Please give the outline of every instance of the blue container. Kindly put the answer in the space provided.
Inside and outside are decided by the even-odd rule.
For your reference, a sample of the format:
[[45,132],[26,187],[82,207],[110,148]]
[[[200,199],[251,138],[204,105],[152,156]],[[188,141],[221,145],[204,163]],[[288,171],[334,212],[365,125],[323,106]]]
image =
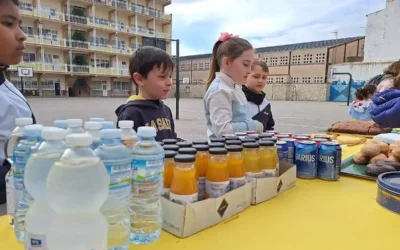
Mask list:
[[297,177],[301,178],[312,179],[317,177],[317,164],[318,148],[316,142],[312,141],[301,141],[297,144],[296,149],[296,157],[297,173]]
[[289,138],[283,139],[281,140],[287,142],[288,150],[288,155],[287,162],[290,163],[295,164],[295,153],[296,143],[296,139]]
[[288,155],[289,151],[287,142],[285,141],[277,141],[276,144],[277,149],[278,153],[279,161],[282,162],[288,162]]
[[317,169],[318,177],[325,180],[334,181],[339,179],[341,177],[339,176],[341,165],[341,155],[342,151],[340,145],[336,142],[322,142],[319,148],[318,157],[318,162]]
[[377,202],[382,206],[387,209],[400,215],[400,172],[390,172],[388,173],[384,173],[378,176],[377,182],[378,184]]

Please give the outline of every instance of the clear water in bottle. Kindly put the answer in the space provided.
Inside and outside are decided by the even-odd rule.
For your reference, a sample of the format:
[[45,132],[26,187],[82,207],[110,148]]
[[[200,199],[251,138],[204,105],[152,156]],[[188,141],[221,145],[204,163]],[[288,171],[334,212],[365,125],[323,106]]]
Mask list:
[[91,135],[85,134],[71,134],[66,137],[68,148],[63,154],[60,160],[54,164],[49,173],[46,184],[46,192],[48,203],[55,212],[55,217],[49,228],[47,236],[47,245],[49,250],[103,250],[107,249],[107,240],[108,226],[106,218],[101,214],[100,209],[104,202],[107,198],[110,179],[105,167],[101,161],[90,148],[92,141]]
[[131,198],[129,202],[131,218],[131,242],[135,244],[147,244],[156,241],[160,236],[162,228],[162,215],[160,199],[160,195],[163,184],[164,151],[160,144],[155,141],[156,131],[153,127],[140,127],[138,130],[138,141],[133,150],[132,192]]
[[90,121],[89,122],[85,122],[85,127],[86,133],[91,135],[92,137],[93,142],[91,146],[92,150],[98,149],[96,148],[101,145],[100,131],[101,127],[101,123],[100,122],[96,122]]
[[6,176],[6,189],[7,211],[10,226],[14,226],[14,215],[16,204],[15,190],[14,181],[13,168],[14,170],[13,163],[13,152],[15,147],[20,141],[23,137],[23,128],[28,125],[31,125],[33,122],[32,118],[16,118],[16,127],[11,134],[8,139],[6,143],[5,150],[5,156],[7,160],[11,165],[10,169]]
[[26,215],[25,226],[25,249],[31,249],[42,250],[47,249],[47,242],[45,236],[47,235],[48,229],[53,219],[55,214],[48,204],[45,194],[46,181],[49,173],[54,163],[60,160],[61,156],[67,148],[65,141],[66,131],[63,129],[52,127],[43,127],[42,134],[43,141],[37,151],[31,155],[26,165],[24,178],[24,182],[26,190],[34,199],[32,202]]
[[82,127],[83,125],[83,121],[80,119],[69,119],[67,120],[68,124],[67,135],[71,134],[84,133],[85,133],[85,131]]
[[128,202],[131,192],[131,181],[132,173],[131,168],[132,156],[131,151],[126,148],[121,142],[121,131],[118,129],[105,129],[100,132],[102,143],[95,151],[95,154],[102,160],[110,177],[110,185],[108,198],[100,210],[107,219],[109,228],[108,241],[108,250],[124,250],[129,248],[130,226],[130,220]]
[[55,127],[60,128],[66,130],[68,129],[68,121],[66,120],[55,120],[53,124],[54,124]]
[[121,130],[121,141],[126,147],[132,151],[137,141],[137,135],[133,128],[135,122],[126,120],[122,120],[118,122],[118,125]]
[[26,165],[32,153],[36,152],[40,145],[41,141],[41,133],[43,126],[41,125],[29,125],[24,127],[23,131],[24,135],[23,139],[16,146],[14,150],[13,158],[14,168],[14,177],[15,195],[17,204],[15,209],[14,218],[14,230],[16,237],[19,241],[24,242],[25,222],[25,216],[30,204],[33,198],[26,192],[24,184],[24,173]]

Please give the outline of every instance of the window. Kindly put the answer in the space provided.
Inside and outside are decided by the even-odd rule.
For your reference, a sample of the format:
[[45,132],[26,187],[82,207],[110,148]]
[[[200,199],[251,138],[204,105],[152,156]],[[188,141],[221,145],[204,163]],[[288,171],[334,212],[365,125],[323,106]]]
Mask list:
[[305,83],[311,83],[311,77],[302,77],[302,82]]
[[268,58],[266,57],[262,59],[264,60],[263,61],[268,64]]
[[271,57],[271,65],[277,65],[278,63],[278,58],[276,57]]
[[24,53],[23,58],[23,62],[36,62],[36,55],[35,53],[31,53],[27,52],[29,53]]
[[188,65],[187,63],[185,69],[190,71],[191,69],[191,64],[189,63]]
[[274,81],[273,77],[268,77],[267,82],[269,83],[273,83],[273,79]]
[[198,65],[199,64],[196,63],[192,64],[192,70],[198,70]]
[[299,77],[292,77],[291,80],[292,78],[292,83],[299,83]]
[[53,55],[49,54],[44,54],[44,62],[50,64],[54,61],[51,59],[53,59]]
[[[110,68],[110,62],[109,60],[97,59],[96,60],[96,67],[101,68]],[[91,59],[91,66],[94,67],[95,67],[94,63],[94,59]]]
[[180,64],[180,71],[185,71],[185,64]]
[[314,83],[323,83],[324,81],[324,77],[314,77]]
[[[43,39],[51,40],[56,41],[57,41],[58,35],[58,34],[57,30],[46,29],[42,29],[42,33]],[[39,33],[40,35],[40,31],[39,29]]]
[[210,64],[211,63],[207,62],[205,63],[204,64],[204,69],[206,70],[210,69]]
[[58,80],[46,79],[48,80],[44,80],[41,82],[41,86],[42,90],[54,90],[55,88],[55,82]]
[[107,81],[92,81],[91,85],[91,89],[94,90],[103,90],[103,87],[101,86],[106,85],[107,85]]
[[281,56],[280,59],[280,64],[283,65],[288,65],[288,59],[289,61],[288,56]]
[[[109,39],[101,37],[96,37],[94,41],[94,37],[91,37],[91,43],[95,45],[95,46],[104,47],[108,47],[110,43],[109,44]],[[115,42],[114,43],[115,45]]]
[[140,48],[142,45],[139,43],[131,43],[131,48],[134,49]]
[[279,83],[284,83],[284,77],[277,77],[276,82]]
[[33,7],[31,3],[28,3],[20,2],[20,6],[19,4],[21,10],[30,11],[32,12],[33,11]]
[[325,63],[325,53],[319,53],[321,54],[316,54],[316,63]]
[[24,88],[27,90],[36,90],[38,89],[38,85],[37,80],[24,79]]
[[304,58],[303,63],[306,64],[311,64],[312,63],[313,55],[311,54],[307,54],[303,56],[305,57]]
[[23,31],[27,37],[34,37],[34,28],[29,26],[21,26],[21,27]]
[[204,63],[199,63],[199,70],[204,70]]
[[114,90],[119,91],[130,91],[130,82],[125,82],[115,81],[114,84]]
[[93,19],[93,16],[89,16],[90,23],[91,22],[95,22],[93,23],[105,26],[109,26],[109,20],[104,18],[94,17]]
[[292,64],[300,64],[301,62],[301,56],[300,55],[296,55],[292,57]]

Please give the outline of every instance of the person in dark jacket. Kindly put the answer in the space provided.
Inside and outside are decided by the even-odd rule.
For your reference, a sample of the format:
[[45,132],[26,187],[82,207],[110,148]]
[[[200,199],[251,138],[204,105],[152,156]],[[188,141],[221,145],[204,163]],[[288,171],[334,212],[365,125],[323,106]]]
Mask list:
[[275,125],[271,109],[271,105],[268,100],[265,99],[266,94],[263,91],[266,85],[267,80],[269,73],[269,69],[267,65],[264,61],[258,59],[254,59],[251,66],[251,72],[247,79],[246,84],[241,87],[247,99],[250,114],[253,120],[256,120],[262,123],[264,127],[264,132],[268,130],[273,130]]
[[172,73],[174,68],[174,64],[171,58],[165,51],[155,47],[145,46],[140,48],[131,56],[129,68],[132,79],[134,83],[139,90],[139,95],[134,95],[128,98],[127,102],[117,108],[115,112],[119,120],[130,120],[134,121],[134,128],[135,132],[140,126],[153,126],[157,131],[156,141],[161,141],[164,139],[177,139],[172,113],[169,107],[164,104],[162,100],[167,98],[172,86]]
[[388,128],[386,127],[393,128],[400,128],[400,75],[394,79],[394,88],[392,89],[386,90],[373,96],[373,101],[371,113],[373,121],[374,121],[381,127]]

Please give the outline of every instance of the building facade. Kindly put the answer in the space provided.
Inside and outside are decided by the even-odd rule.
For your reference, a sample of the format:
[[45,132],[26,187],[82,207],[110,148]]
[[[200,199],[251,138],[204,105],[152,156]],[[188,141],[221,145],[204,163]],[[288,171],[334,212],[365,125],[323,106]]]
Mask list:
[[[353,37],[351,38],[337,39],[285,45],[259,48],[255,49],[256,56],[268,64],[270,72],[267,82],[271,84],[316,84],[327,83],[327,74],[328,64],[342,63],[352,61],[362,61],[364,49],[364,37]],[[180,72],[180,82],[188,84],[204,84],[209,75],[211,60],[211,54],[196,55],[180,57],[180,63],[179,68]],[[187,92],[186,87],[183,93]]]
[[[11,67],[8,73],[12,82],[27,95],[46,96],[127,96],[136,90],[130,78],[128,69],[129,58],[136,48],[146,45],[155,46],[171,52],[172,15],[164,13],[165,6],[171,4],[171,0],[68,0],[64,1],[44,0],[21,0],[22,28],[27,37],[25,54],[21,63]],[[17,71],[17,66],[33,68],[34,74],[33,78],[18,78]]]

